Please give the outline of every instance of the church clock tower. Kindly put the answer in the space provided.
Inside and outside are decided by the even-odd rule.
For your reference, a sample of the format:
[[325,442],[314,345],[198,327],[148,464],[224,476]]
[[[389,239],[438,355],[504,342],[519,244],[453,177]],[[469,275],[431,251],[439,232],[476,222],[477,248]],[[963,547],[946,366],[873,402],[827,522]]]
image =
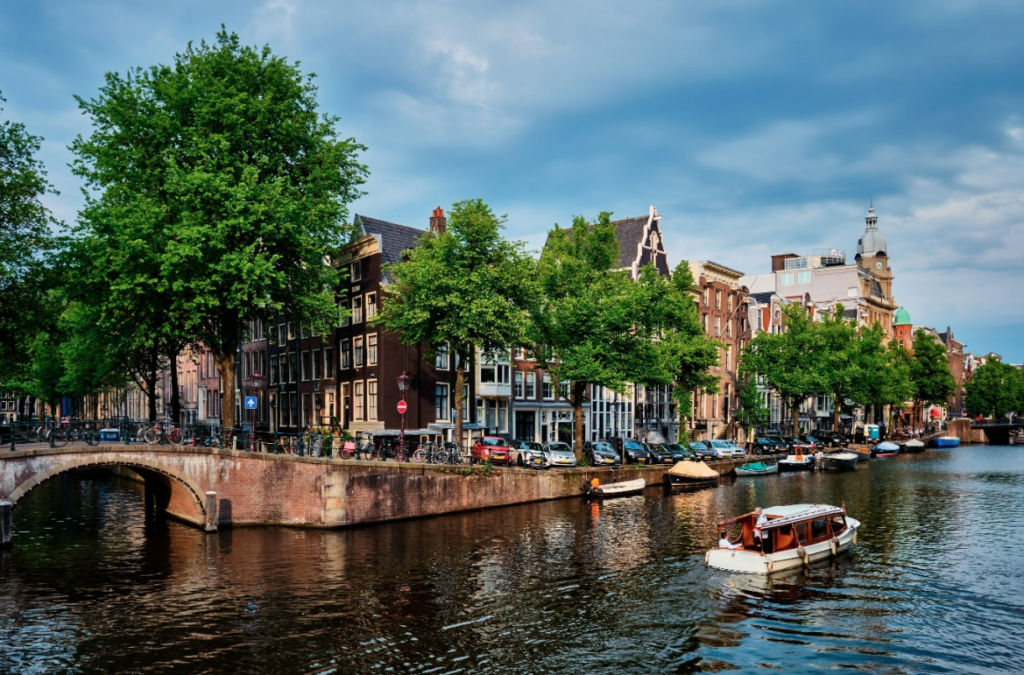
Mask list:
[[861,297],[864,301],[862,308],[867,314],[862,322],[870,325],[877,322],[881,324],[887,337],[892,335],[893,325],[893,316],[898,306],[892,294],[893,275],[890,266],[886,240],[878,230],[875,210],[872,203],[868,211],[865,231],[858,241],[855,259],[858,267],[861,286]]

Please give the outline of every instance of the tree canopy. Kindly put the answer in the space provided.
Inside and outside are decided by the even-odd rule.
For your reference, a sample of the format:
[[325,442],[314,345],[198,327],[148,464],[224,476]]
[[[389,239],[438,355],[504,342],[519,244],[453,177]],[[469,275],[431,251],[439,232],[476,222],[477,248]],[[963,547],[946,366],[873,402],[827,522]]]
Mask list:
[[271,321],[280,313],[323,330],[338,316],[332,293],[339,273],[326,261],[346,240],[347,205],[357,197],[367,171],[356,159],[363,146],[337,135],[335,117],[318,114],[313,76],[304,76],[297,65],[264,49],[242,46],[237,35],[221,30],[213,43],[190,44],[171,64],[134,69],[123,75],[109,73],[96,99],[78,98],[81,110],[93,121],[92,133],[73,142],[74,169],[90,189],[76,234],[91,265],[100,321],[125,332],[134,320],[140,329],[129,342],[136,353],[155,350],[172,359],[185,343],[201,343],[213,351],[223,384],[223,425],[234,426],[234,357],[250,320]]
[[957,385],[950,370],[945,346],[935,337],[919,327],[914,333],[913,348],[913,357],[910,362],[910,380],[916,408],[930,404],[946,406]]
[[965,404],[967,415],[1000,418],[1011,412],[1021,413],[1024,408],[1024,371],[997,358],[990,356],[985,363],[976,369],[965,386],[966,391]]
[[387,265],[384,272],[392,279],[382,299],[382,308],[373,323],[397,334],[405,344],[424,346],[430,356],[445,347],[455,354],[457,362],[455,439],[461,443],[463,426],[463,407],[466,363],[475,358],[477,348],[485,354],[508,353],[511,348],[527,344],[530,315],[536,307],[539,291],[536,279],[536,262],[526,253],[524,243],[506,241],[500,234],[506,218],[496,216],[481,199],[457,202],[452,206],[444,233],[425,232],[404,261]]

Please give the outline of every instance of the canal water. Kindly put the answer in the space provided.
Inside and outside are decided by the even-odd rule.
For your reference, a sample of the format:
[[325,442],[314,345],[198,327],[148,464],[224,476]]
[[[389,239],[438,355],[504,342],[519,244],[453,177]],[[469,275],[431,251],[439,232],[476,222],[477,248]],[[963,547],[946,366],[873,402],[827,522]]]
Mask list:
[[[668,497],[659,490],[601,505],[568,500],[343,531],[274,528],[240,529],[208,535],[175,522],[146,521],[141,486],[111,476],[87,475],[45,482],[15,509],[15,547],[0,555],[0,673],[685,673],[715,671],[816,673],[829,668],[880,673],[1024,673],[1024,448],[973,447],[872,461],[852,472],[731,479],[714,489]],[[852,555],[769,581],[706,569],[703,553],[716,542],[714,522],[756,507],[808,501],[844,504],[864,524]]]

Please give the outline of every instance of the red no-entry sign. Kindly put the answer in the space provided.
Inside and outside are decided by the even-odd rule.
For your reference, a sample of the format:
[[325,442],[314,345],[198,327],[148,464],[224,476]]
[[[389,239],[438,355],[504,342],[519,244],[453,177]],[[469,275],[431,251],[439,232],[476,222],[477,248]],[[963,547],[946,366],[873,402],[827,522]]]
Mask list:
[[407,409],[407,404],[404,400],[400,400],[397,405],[397,409],[400,414],[406,413]]

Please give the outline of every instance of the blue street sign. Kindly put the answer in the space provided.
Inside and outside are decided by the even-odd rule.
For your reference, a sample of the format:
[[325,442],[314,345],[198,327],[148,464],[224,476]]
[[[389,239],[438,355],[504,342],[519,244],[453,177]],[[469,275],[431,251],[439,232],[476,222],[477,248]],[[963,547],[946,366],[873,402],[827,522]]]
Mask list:
[[244,406],[246,410],[256,410],[258,406],[256,396],[245,396]]

